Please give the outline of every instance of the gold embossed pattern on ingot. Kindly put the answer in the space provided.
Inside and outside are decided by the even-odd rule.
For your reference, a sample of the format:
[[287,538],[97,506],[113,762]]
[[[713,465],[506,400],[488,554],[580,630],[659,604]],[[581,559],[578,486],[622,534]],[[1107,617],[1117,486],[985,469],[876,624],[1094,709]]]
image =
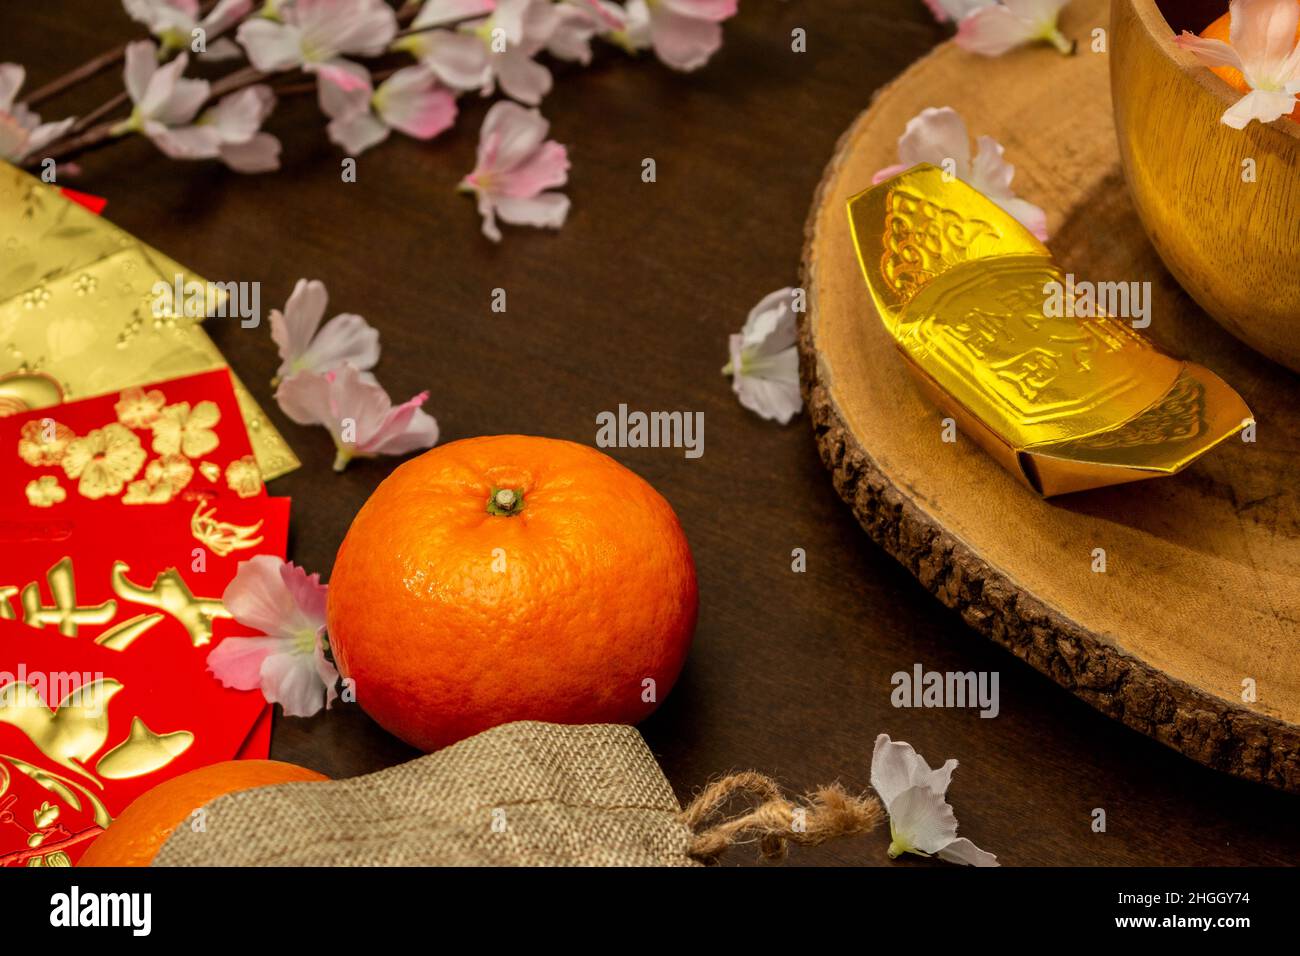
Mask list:
[[1208,369],[1164,355],[1123,319],[1104,314],[1080,316],[1046,308],[1048,289],[1063,287],[1066,279],[1046,248],[1005,211],[960,180],[950,180],[935,167],[921,165],[852,198],[847,209],[860,264],[879,316],[924,389],[962,428],[1020,480],[1046,496],[1175,473],[1253,420],[1241,397]]
[[[188,281],[205,282],[165,256],[13,166],[0,162],[0,371],[0,415],[226,367],[227,362],[196,319],[177,314],[154,315],[152,290],[158,281],[172,287],[180,274]],[[268,481],[299,467],[298,459],[238,378],[232,375],[235,393],[262,476]]]

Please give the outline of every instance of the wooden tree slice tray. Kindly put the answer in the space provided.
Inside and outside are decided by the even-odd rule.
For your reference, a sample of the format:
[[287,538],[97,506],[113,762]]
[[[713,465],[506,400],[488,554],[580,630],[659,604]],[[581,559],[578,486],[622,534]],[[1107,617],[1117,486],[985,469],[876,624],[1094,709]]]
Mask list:
[[[844,135],[821,183],[809,217],[803,266],[809,305],[800,327],[801,377],[817,443],[837,489],[869,534],[968,623],[1103,712],[1208,766],[1300,793],[1300,378],[1250,351],[1207,317],[1164,270],[1131,205],[1122,175],[1110,107],[1107,54],[1090,52],[1088,38],[1108,18],[1105,0],[1079,0],[1067,8],[1062,27],[1081,41],[1078,55],[1065,58],[1046,45],[987,60],[944,44],[884,89]],[[966,118],[972,137],[989,134],[1005,145],[1019,195],[1047,209],[1053,253],[1064,270],[1085,281],[1151,281],[1153,308],[1149,334],[1164,349],[1212,368],[1242,394],[1259,422],[1257,442],[1227,441],[1179,475],[1044,500],[1023,487],[964,435],[954,444],[941,441],[941,415],[918,391],[871,304],[852,249],[844,203],[896,158],[896,141],[909,119],[928,106],[952,106]],[[1106,571],[1092,571],[1095,548],[1105,549]]]

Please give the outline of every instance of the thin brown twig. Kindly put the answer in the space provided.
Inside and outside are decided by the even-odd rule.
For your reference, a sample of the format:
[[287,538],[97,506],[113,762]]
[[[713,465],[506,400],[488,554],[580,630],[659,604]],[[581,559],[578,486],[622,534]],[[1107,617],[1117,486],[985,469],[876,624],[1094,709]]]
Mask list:
[[123,90],[89,113],[79,119],[70,129],[69,135],[75,135],[86,129],[124,104],[129,100],[128,94]]
[[52,144],[54,148],[43,150],[40,156],[35,155],[27,159],[23,165],[30,167],[51,159],[57,162],[66,161],[109,144],[117,138],[113,133],[113,129],[118,125],[118,121],[108,121],[95,126],[81,134]]
[[81,65],[31,92],[24,100],[27,105],[34,106],[89,78],[95,76],[122,61],[125,55],[126,43],[90,59]]
[[[123,90],[76,122],[65,137],[50,144],[40,157],[30,157],[24,165],[33,165],[48,159],[65,161],[107,145],[118,138],[112,131],[121,121],[104,122],[91,126],[95,122],[128,102],[128,94]],[[225,95],[270,79],[272,75],[248,65],[212,82],[205,106]],[[275,88],[276,94],[291,95],[314,92],[316,88],[315,82],[298,82]],[[422,6],[421,0],[412,0],[396,12],[399,25],[409,24]],[[389,68],[373,72],[373,79],[377,82],[390,77],[399,68]],[[397,37],[454,26],[450,23],[424,29],[398,32]]]
[[[28,106],[34,106],[81,82],[94,76],[124,60],[127,43],[123,43],[94,57],[37,89],[23,99]],[[204,0],[199,9],[200,18],[208,13],[219,0]],[[218,31],[214,36],[219,36],[223,31]]]
[[267,78],[267,74],[251,66],[247,66],[233,72],[211,83],[209,96],[209,100],[253,84]]
[[[307,81],[288,84],[281,86],[272,86],[273,91],[278,95],[296,95],[316,92],[318,88],[317,82]],[[401,68],[397,67],[385,68],[387,69],[372,71],[371,76],[372,82],[376,85],[396,73]]]

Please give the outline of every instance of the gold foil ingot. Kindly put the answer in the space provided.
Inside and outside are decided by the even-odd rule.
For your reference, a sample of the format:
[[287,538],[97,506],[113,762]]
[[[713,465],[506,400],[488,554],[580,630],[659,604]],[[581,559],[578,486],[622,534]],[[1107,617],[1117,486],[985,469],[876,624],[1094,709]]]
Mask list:
[[[211,288],[205,280],[16,167],[0,161],[0,415],[120,390],[229,366],[201,325],[201,319],[178,314],[155,315],[151,303],[156,282],[174,289],[178,277]],[[298,459],[241,382],[232,374],[235,393],[261,473],[268,481],[299,467]]]
[[971,187],[932,166],[920,165],[849,199],[848,214],[861,268],[878,312],[923,390],[995,459],[1029,487],[1043,495],[1054,495],[1176,473],[1253,420],[1238,394],[1206,368],[1165,355],[1121,318],[1058,316],[1045,307],[1050,282],[1067,283],[1047,248],[1005,211]]

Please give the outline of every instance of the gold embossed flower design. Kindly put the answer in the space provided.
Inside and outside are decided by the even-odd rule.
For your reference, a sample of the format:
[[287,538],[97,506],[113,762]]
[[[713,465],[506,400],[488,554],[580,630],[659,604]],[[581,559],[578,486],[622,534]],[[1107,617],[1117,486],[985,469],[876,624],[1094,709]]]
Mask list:
[[147,391],[139,387],[131,387],[122,391],[114,408],[119,422],[126,427],[134,429],[146,429],[151,427],[164,409],[166,401],[164,394],[160,390],[152,389]]
[[59,464],[70,442],[76,438],[75,432],[67,426],[48,418],[28,421],[21,427],[18,448],[19,457],[27,464],[36,467]]
[[228,464],[225,474],[228,487],[240,497],[251,497],[259,494],[262,488],[262,478],[260,470],[253,455],[247,455]]
[[210,453],[218,447],[219,439],[214,429],[220,420],[220,409],[213,401],[204,400],[191,407],[188,402],[175,403],[163,409],[151,426],[153,433],[152,450],[161,455],[182,454],[188,458],[198,458]]
[[85,498],[96,499],[119,494],[126,482],[138,473],[146,458],[146,453],[138,437],[126,427],[118,423],[110,423],[68,443],[60,463],[69,478],[79,479],[78,490]]
[[182,455],[173,454],[163,456],[148,463],[142,478],[129,483],[122,500],[124,504],[159,504],[168,502],[189,484],[195,472],[189,460]]
[[56,504],[60,503],[66,499],[66,490],[60,486],[56,477],[52,475],[45,475],[26,484],[25,492],[28,502],[35,507],[51,507]]

